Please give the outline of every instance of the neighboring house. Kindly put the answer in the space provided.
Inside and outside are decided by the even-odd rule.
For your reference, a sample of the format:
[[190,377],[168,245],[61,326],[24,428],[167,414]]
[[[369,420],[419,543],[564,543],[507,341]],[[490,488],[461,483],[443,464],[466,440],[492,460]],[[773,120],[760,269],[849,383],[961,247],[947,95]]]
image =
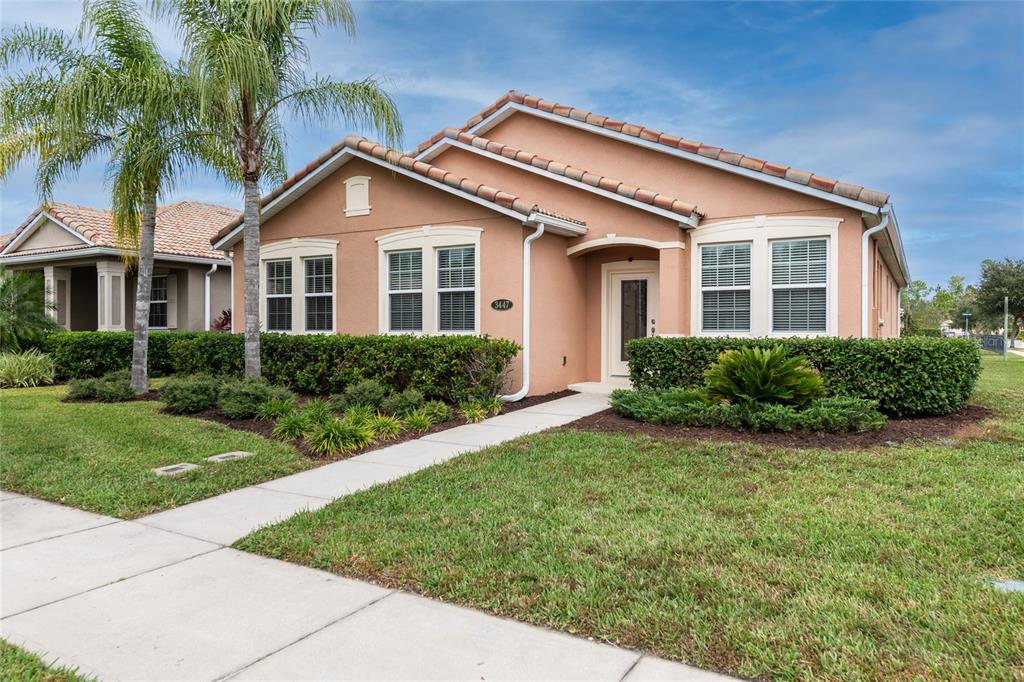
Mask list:
[[[132,266],[126,266],[124,257],[136,251],[119,246],[109,211],[60,203],[52,203],[39,208],[19,227],[0,251],[0,267],[41,272],[55,309],[51,314],[67,330],[124,330],[133,328],[136,281]],[[154,272],[149,323],[153,329],[204,330],[223,310],[231,308],[230,260],[211,247],[209,238],[238,215],[237,211],[220,206],[184,201],[157,208]]]
[[[264,329],[296,333],[345,333],[484,334],[516,340],[527,349],[515,365],[513,382],[533,395],[557,390],[578,382],[611,382],[627,374],[625,343],[634,337],[707,335],[888,337],[899,335],[898,294],[909,279],[896,219],[887,194],[778,165],[512,91],[458,129],[445,129],[407,155],[350,135],[264,197],[261,234],[261,318]],[[225,227],[211,243],[234,257],[235,301],[242,301],[241,219]]]

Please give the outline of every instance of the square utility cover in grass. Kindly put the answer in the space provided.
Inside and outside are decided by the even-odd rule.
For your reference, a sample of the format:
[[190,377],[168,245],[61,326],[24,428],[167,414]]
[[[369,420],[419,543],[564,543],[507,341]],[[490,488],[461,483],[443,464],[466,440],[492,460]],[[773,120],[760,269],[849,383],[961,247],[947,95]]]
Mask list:
[[[0,484],[1,488],[121,518],[134,518],[306,469],[312,464],[290,446],[204,420],[160,413],[158,402],[136,401],[121,403],[64,403],[65,387],[30,388],[0,390]],[[157,477],[151,469],[183,462],[199,464],[201,468],[177,477]],[[203,461],[208,456],[240,450],[256,453],[248,458],[216,464]]]
[[563,431],[539,435],[474,453],[259,531],[237,543],[237,547],[466,604],[541,625],[649,651],[690,664],[756,678],[791,679],[1013,679],[1024,663],[1024,596],[994,591],[986,578],[1024,576],[1024,437],[1019,428],[1024,408],[1024,363],[988,364],[981,399],[1001,416],[955,447],[926,443],[867,451],[832,452],[660,441],[644,437]]

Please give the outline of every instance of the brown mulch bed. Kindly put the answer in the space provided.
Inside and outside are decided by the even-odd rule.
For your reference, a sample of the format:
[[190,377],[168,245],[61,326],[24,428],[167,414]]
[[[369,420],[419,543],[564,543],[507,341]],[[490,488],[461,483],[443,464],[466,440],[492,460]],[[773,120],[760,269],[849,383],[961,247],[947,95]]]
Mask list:
[[953,414],[934,417],[906,418],[890,418],[882,429],[864,432],[835,434],[794,432],[790,433],[759,433],[722,428],[672,426],[652,424],[625,418],[608,409],[567,424],[560,428],[605,433],[640,434],[662,439],[683,440],[709,440],[780,447],[839,450],[862,449],[891,446],[911,440],[938,440],[966,434],[981,421],[992,414],[991,410],[971,405]]
[[[419,432],[407,431],[392,439],[374,442],[362,448],[326,457],[311,453],[304,439],[297,439],[286,441],[302,453],[311,459],[324,462],[345,459],[370,451],[412,440],[428,435],[466,424],[466,420],[457,415],[451,420],[434,425],[428,430]],[[213,421],[235,429],[254,432],[268,439],[274,439],[273,434],[275,422],[251,419],[239,420],[226,419],[215,407],[189,416]],[[532,396],[515,403],[506,404],[503,414],[571,395],[576,392],[567,390],[539,396]],[[453,407],[453,415],[458,411]]]

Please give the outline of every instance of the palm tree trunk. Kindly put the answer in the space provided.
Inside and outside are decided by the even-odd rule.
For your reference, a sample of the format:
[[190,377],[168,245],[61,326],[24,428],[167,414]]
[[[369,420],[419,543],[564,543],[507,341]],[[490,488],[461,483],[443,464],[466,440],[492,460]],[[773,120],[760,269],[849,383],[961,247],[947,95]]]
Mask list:
[[260,285],[259,276],[260,222],[259,207],[260,199],[257,180],[246,177],[244,181],[243,243],[244,257],[243,271],[244,281],[244,334],[245,356],[245,376],[258,377],[261,373],[259,303],[259,293]]
[[154,252],[156,209],[156,190],[146,193],[143,202],[140,231],[135,307],[133,350],[131,373],[131,386],[136,396],[145,393],[148,388],[148,344],[150,307]]

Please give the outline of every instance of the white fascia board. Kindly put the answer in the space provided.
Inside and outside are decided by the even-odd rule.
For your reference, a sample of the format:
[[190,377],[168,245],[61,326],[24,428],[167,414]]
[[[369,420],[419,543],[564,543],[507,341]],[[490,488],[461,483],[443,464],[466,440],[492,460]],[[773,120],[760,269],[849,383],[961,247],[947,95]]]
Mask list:
[[17,238],[8,243],[0,253],[0,255],[7,254],[15,249],[17,245],[23,242],[30,236],[48,219],[70,234],[85,244],[92,246],[93,242],[80,233],[45,211],[41,211],[28,227],[27,226]]
[[438,143],[439,147],[448,146],[456,147],[500,162],[515,168],[536,174],[575,188],[584,190],[605,198],[623,203],[632,207],[664,217],[679,223],[681,227],[697,227],[699,219],[663,209],[655,206],[626,197],[615,192],[608,191],[541,168],[514,160],[499,154],[493,153],[451,138],[446,138]]
[[[265,206],[261,213],[262,217],[271,217],[308,189],[315,185],[314,179],[327,175],[346,163],[352,158],[360,158],[388,170],[412,179],[520,221],[524,220],[524,216],[517,212],[414,172],[396,165],[385,162],[369,154],[347,147],[333,156],[314,171]],[[586,233],[586,228],[581,226],[554,219],[548,216],[541,216],[542,222],[567,236],[577,236]],[[215,244],[214,248],[224,250],[231,245],[244,226],[244,221]],[[533,222],[533,218],[527,217],[526,222]],[[301,188],[302,192],[296,193]]]
[[[673,156],[762,182],[876,215],[882,211],[879,207],[796,183],[690,152],[642,139],[616,131],[539,110],[512,102],[508,102],[495,112],[470,128],[466,131],[480,136],[516,111],[535,116],[590,132]],[[417,159],[425,159],[437,154],[442,139],[416,156]]]
[[[89,247],[81,249],[71,249],[63,251],[21,255],[14,254],[0,256],[0,264],[12,264],[33,263],[60,260],[66,260],[105,256],[114,256],[121,257],[135,253],[133,251],[108,247]],[[230,267],[231,263],[227,258],[200,257],[156,252],[153,260],[202,264],[218,264]]]

